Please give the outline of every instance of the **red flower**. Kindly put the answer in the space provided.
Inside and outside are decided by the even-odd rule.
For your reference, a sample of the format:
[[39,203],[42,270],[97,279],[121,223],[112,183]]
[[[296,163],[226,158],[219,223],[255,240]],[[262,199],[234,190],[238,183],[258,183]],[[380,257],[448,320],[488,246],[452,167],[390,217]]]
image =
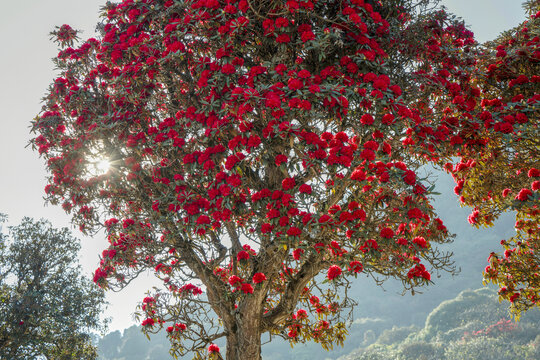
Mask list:
[[296,318],[299,320],[308,318],[307,311],[303,309],[299,309],[296,313]]
[[478,210],[474,210],[468,217],[468,222],[471,224],[476,224],[478,222],[479,212]]
[[394,235],[394,231],[392,229],[388,228],[383,228],[380,232],[381,237],[384,238],[392,238]]
[[275,21],[275,26],[276,28],[285,27],[289,25],[289,20],[287,18],[281,17],[277,17]]
[[413,242],[421,248],[427,248],[427,241],[422,237],[415,237],[413,240]]
[[372,140],[368,141],[362,146],[366,149],[374,151],[377,151],[379,147],[379,144],[375,141],[370,141]]
[[155,324],[155,320],[152,318],[148,318],[144,320],[143,319],[142,326],[153,326]]
[[417,264],[417,265],[408,271],[407,275],[410,280],[414,277],[421,277],[427,280],[428,280],[432,279],[430,273],[426,270],[424,265],[422,264]]
[[293,254],[293,258],[297,261],[299,261],[301,256],[304,252],[304,250],[299,248],[294,250],[292,256]]
[[353,218],[358,219],[362,221],[365,221],[366,219],[366,214],[364,210],[362,209],[356,209],[352,214]]
[[236,286],[240,285],[237,283],[241,283],[242,279],[235,275],[231,275],[228,280],[229,284],[232,286]]
[[227,170],[231,170],[235,165],[237,163],[240,161],[239,157],[235,154],[228,156],[225,163],[225,167]]
[[244,251],[240,251],[237,255],[237,260],[240,261],[249,259],[250,256],[248,252]]
[[451,146],[452,145],[458,145],[463,143],[463,139],[460,136],[456,135],[454,136],[450,139]]
[[283,216],[279,219],[278,223],[280,227],[281,226],[283,227],[288,225],[289,223],[289,217],[287,216]]
[[263,234],[271,232],[273,230],[274,226],[268,223],[263,223],[261,227],[261,231]]
[[288,0],[286,4],[286,6],[292,14],[295,10],[299,9],[300,5],[298,1],[294,0]]
[[216,345],[215,344],[211,344],[208,348],[208,352],[211,353],[218,353],[220,352],[220,348]]
[[388,87],[393,91],[395,95],[399,97],[402,93],[402,92],[401,88],[397,85],[392,85]]
[[416,175],[413,171],[409,170],[407,170],[403,175],[404,182],[407,184],[412,185],[416,182]]
[[261,273],[255,273],[253,277],[253,282],[254,284],[258,284],[266,280],[267,280],[265,274]]
[[281,105],[281,101],[280,97],[277,93],[273,92],[269,92],[266,96],[266,100],[265,105],[268,107],[272,108],[276,108],[280,106]]
[[311,186],[307,184],[302,184],[299,188],[299,192],[309,194],[311,194],[312,190]]
[[278,73],[278,74],[283,75],[283,74],[287,69],[286,65],[282,64],[278,64],[278,66],[277,64],[274,70]]
[[379,175],[379,181],[382,183],[388,182],[390,177],[389,178],[389,173],[385,171],[383,172]]
[[315,36],[313,32],[311,31],[306,31],[301,33],[301,39],[304,43],[310,40],[316,39],[315,38]]
[[377,250],[379,246],[378,247],[378,243],[375,240],[371,239],[367,240],[366,240],[363,246],[364,248],[368,248],[372,249]]
[[537,168],[533,168],[528,171],[528,177],[540,177],[540,170],[536,169]]
[[206,215],[203,215],[199,216],[196,222],[198,225],[205,224],[210,224],[210,218]]
[[276,166],[279,166],[284,163],[287,163],[288,159],[286,155],[280,154],[275,157],[275,162]]
[[339,266],[335,265],[332,265],[328,270],[327,274],[327,278],[330,280],[332,280],[336,278],[342,274],[342,270]]
[[325,214],[321,216],[318,221],[320,223],[325,223],[331,220],[331,217],[327,214]]
[[299,236],[302,232],[300,228],[292,226],[294,227],[289,228],[287,232],[287,235],[292,236]]
[[518,194],[516,197],[516,199],[522,201],[526,201],[528,200],[531,195],[532,197],[532,191],[528,189],[522,189]]
[[369,161],[370,161],[374,160],[376,156],[374,151],[367,149],[365,149],[360,153],[360,157]]
[[292,78],[288,80],[288,85],[289,89],[293,90],[297,90],[302,88],[304,84],[303,83],[301,80]]
[[289,43],[291,40],[290,36],[287,34],[281,34],[276,38],[276,42],[281,43]]
[[390,114],[385,114],[382,118],[381,120],[383,124],[389,125],[393,123],[395,118],[394,115]]
[[320,87],[317,85],[312,85],[309,87],[309,91],[314,94],[320,92]]
[[351,272],[359,273],[360,272],[363,270],[363,265],[358,261],[351,261],[349,264],[348,270]]
[[407,216],[412,219],[414,218],[418,218],[419,219],[423,217],[423,214],[421,210],[420,209],[415,207],[409,210],[408,209]]
[[302,100],[300,104],[300,108],[307,111],[311,110],[311,102],[310,104],[309,100]]
[[282,181],[282,186],[283,190],[288,190],[294,188],[296,184],[294,178],[287,178]]
[[514,293],[510,298],[509,300],[510,300],[513,304],[518,297],[519,299],[520,294],[518,293]]
[[245,293],[246,294],[252,294],[254,290],[251,284],[247,283],[245,283],[241,285],[241,291]]
[[232,5],[228,4],[229,5],[225,6],[224,11],[227,13],[232,14],[236,14],[237,12],[237,8]]
[[366,173],[361,169],[355,169],[351,175],[351,178],[352,180],[363,181],[366,179]]
[[396,243],[400,245],[404,246],[408,245],[408,241],[404,238],[398,238],[400,239],[396,240]]
[[131,225],[133,225],[135,223],[133,219],[125,219],[123,222],[123,228],[125,229]]
[[365,114],[361,117],[360,122],[364,125],[369,125],[373,124],[374,120],[373,116],[370,114]]

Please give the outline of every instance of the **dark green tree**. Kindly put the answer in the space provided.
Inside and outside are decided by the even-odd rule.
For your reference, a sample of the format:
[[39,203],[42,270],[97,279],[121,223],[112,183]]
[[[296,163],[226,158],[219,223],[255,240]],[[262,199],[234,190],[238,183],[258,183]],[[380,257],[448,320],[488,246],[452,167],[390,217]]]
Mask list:
[[[80,247],[79,240],[73,237],[67,228],[56,229],[47,221],[24,218],[19,226],[9,227],[9,235],[0,234],[0,359],[34,359],[43,357],[47,359],[97,359],[97,351],[91,340],[90,332],[103,330],[105,325],[100,316],[104,307],[104,293],[82,274],[81,268],[77,261]],[[0,223],[5,220],[5,216],[1,215]]]

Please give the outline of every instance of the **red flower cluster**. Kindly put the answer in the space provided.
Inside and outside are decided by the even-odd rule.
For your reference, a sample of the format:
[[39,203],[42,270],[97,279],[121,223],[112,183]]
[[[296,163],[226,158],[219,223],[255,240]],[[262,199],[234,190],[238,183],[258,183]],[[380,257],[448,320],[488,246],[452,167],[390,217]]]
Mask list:
[[331,265],[328,270],[327,275],[328,280],[333,280],[338,277],[342,274],[342,270],[339,266],[335,265]]

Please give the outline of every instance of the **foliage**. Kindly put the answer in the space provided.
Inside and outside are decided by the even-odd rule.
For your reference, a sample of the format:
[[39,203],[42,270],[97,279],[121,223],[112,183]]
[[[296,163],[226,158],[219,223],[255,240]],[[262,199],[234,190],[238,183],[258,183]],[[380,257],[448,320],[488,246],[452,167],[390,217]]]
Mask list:
[[9,227],[9,236],[0,233],[0,358],[11,359],[35,359],[43,356],[50,359],[97,359],[97,353],[91,338],[91,331],[99,331],[104,329],[100,317],[104,303],[104,293],[100,290],[88,279],[81,275],[81,270],[76,260],[80,246],[78,240],[72,237],[68,229],[55,229],[45,220],[35,221],[29,218],[24,218],[19,226]]
[[[203,354],[208,344],[221,337],[227,337],[227,358],[260,358],[260,335],[266,332],[289,339],[293,343],[314,340],[326,349],[343,342],[346,333],[347,311],[354,303],[347,295],[338,298],[336,288],[348,287],[348,278],[360,273],[400,279],[407,290],[429,283],[432,269],[452,270],[446,254],[440,254],[432,244],[449,241],[449,234],[429,203],[429,185],[414,172],[422,164],[403,139],[416,117],[404,101],[400,84],[411,78],[401,65],[418,54],[399,54],[392,45],[400,33],[415,38],[408,30],[418,12],[428,13],[428,1],[351,1],[261,1],[256,4],[246,1],[144,1],[127,1],[105,7],[102,38],[88,40],[77,48],[68,47],[76,35],[66,25],[54,32],[63,48],[55,61],[61,73],[49,90],[42,114],[33,122],[34,145],[46,160],[51,176],[46,190],[49,202],[61,204],[85,232],[107,227],[110,245],[94,278],[102,287],[123,286],[144,269],[153,268],[170,291],[146,297],[142,306],[144,329],[150,332],[166,327],[176,355],[191,349]],[[112,169],[101,175],[94,171],[100,155],[108,158]],[[469,34],[458,23],[453,30],[457,37]]]
[[539,138],[540,96],[538,91],[540,80],[540,1],[530,0],[523,3],[530,17],[517,27],[506,32],[496,39],[464,54],[457,53],[450,44],[454,39],[447,37],[434,25],[432,38],[436,47],[432,57],[424,57],[417,68],[424,83],[424,93],[420,96],[425,122],[416,126],[413,140],[426,147],[427,156],[434,158],[454,177],[457,184],[455,191],[463,204],[474,208],[468,221],[476,227],[493,226],[493,221],[506,211],[516,211],[516,237],[501,241],[505,255],[492,253],[484,273],[486,281],[499,285],[501,299],[510,300],[515,315],[540,303],[540,264],[538,256],[540,249],[540,214],[539,210],[540,168]]
[[[66,24],[53,33],[62,49],[54,61],[61,73],[48,90],[43,111],[32,123],[33,145],[46,160],[51,183],[45,188],[49,202],[62,205],[84,232],[107,229],[109,243],[93,279],[103,287],[123,287],[145,269],[153,269],[168,290],[148,295],[141,306],[142,325],[148,334],[166,328],[175,356],[194,350],[199,356],[220,357],[215,339],[227,338],[227,359],[260,358],[261,335],[281,336],[293,344],[313,340],[327,349],[344,341],[354,301],[348,294],[351,278],[362,272],[381,282],[391,277],[400,280],[407,291],[431,282],[431,271],[453,270],[449,257],[434,246],[452,239],[441,220],[437,218],[430,201],[432,185],[416,173],[425,162],[441,164],[456,157],[488,156],[495,143],[507,150],[533,146],[528,158],[534,166],[537,96],[528,93],[520,100],[519,132],[510,140],[507,125],[485,126],[480,110],[495,104],[487,91],[481,96],[482,65],[494,59],[479,48],[464,24],[426,0],[351,0],[311,1],[126,0],[104,7],[101,38],[87,40],[75,48],[76,32]],[[536,216],[537,188],[515,201],[528,216]],[[532,286],[517,302],[526,307],[535,304],[534,273],[521,279]],[[534,268],[534,248],[525,259]],[[106,160],[112,165],[105,172],[100,165]],[[535,54],[524,62],[534,64]]]
[[[518,124],[509,139],[503,138],[507,144],[504,150],[494,149],[493,154],[498,156],[494,167],[497,173],[495,181],[500,181],[497,187],[493,186],[491,203],[497,204],[489,212],[480,207],[478,212],[487,217],[493,213],[498,214],[498,207],[514,209],[517,213],[516,222],[517,236],[501,242],[505,250],[504,256],[492,254],[490,266],[486,268],[485,276],[487,280],[500,286],[499,296],[512,302],[512,308],[515,313],[533,306],[540,304],[540,262],[538,256],[540,249],[540,197],[538,193],[540,186],[540,159],[538,129],[540,114],[540,97],[538,91],[540,64],[540,1],[527,1],[526,5],[531,16],[529,20],[490,44],[490,48],[497,51],[497,60],[482,64],[487,74],[483,79],[486,83],[485,87],[490,88],[503,104],[499,117],[508,121],[513,114]],[[526,115],[534,126],[528,124],[522,125],[524,118],[522,114]],[[479,202],[470,197],[466,200],[478,206]],[[475,173],[471,176],[463,175],[462,178],[480,178]],[[487,193],[485,189],[486,185],[482,184],[482,193]],[[483,166],[488,166],[491,160]]]

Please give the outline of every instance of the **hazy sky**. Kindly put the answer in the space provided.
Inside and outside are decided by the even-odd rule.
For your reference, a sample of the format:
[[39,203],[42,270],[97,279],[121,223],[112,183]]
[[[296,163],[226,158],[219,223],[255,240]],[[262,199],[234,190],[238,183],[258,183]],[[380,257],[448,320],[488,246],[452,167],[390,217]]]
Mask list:
[[[42,198],[45,181],[44,162],[29,148],[25,148],[29,138],[29,123],[40,111],[40,102],[49,84],[56,77],[51,59],[58,53],[48,34],[56,25],[68,24],[83,31],[82,38],[94,36],[93,30],[98,18],[99,8],[106,2],[99,0],[23,0],[16,1],[0,0],[0,33],[2,37],[0,52],[0,201],[0,212],[8,214],[12,224],[18,223],[23,216],[48,218],[56,227],[69,226],[69,219],[60,207],[44,207]],[[525,18],[519,0],[443,0],[443,4],[469,24],[480,42],[494,38],[499,33],[520,23]],[[149,280],[132,284],[120,293],[108,293],[110,305],[106,315],[112,317],[111,330],[122,329],[133,324],[132,313],[148,287]],[[98,255],[106,246],[106,241],[101,237],[83,239],[83,249],[80,260],[86,273],[91,274],[98,264]]]

